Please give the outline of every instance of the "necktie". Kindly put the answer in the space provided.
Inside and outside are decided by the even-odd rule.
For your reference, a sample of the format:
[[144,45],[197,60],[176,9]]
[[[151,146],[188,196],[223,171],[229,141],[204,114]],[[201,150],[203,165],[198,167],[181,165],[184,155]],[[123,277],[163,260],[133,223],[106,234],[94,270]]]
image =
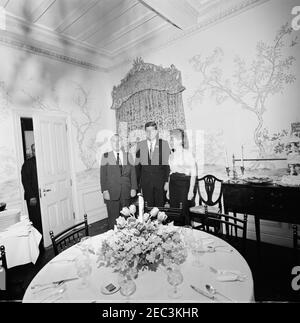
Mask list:
[[121,174],[122,174],[122,164],[120,158],[119,153],[117,153],[117,165],[119,166]]
[[151,140],[150,145],[150,159],[152,159],[153,147],[153,143]]

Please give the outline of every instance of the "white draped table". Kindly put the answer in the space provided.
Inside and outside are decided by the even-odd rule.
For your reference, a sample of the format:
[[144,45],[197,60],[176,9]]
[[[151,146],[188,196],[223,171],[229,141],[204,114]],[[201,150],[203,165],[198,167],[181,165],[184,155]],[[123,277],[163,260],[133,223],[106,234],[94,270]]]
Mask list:
[[[238,302],[250,302],[254,301],[253,289],[253,280],[251,271],[247,263],[240,253],[223,240],[202,231],[193,230],[194,235],[203,241],[207,240],[213,241],[212,246],[226,245],[229,248],[218,248],[220,251],[202,253],[200,257],[200,263],[195,261],[191,253],[185,262],[180,267],[184,278],[183,283],[178,286],[181,292],[181,297],[178,299],[169,299],[168,292],[171,287],[167,281],[167,276],[165,270],[159,268],[156,272],[152,271],[145,271],[139,272],[138,276],[135,280],[136,286],[136,290],[134,294],[130,296],[129,301],[137,302],[214,302],[214,301],[194,291],[189,285],[193,285],[205,291],[205,285],[210,284],[220,292]],[[118,279],[118,274],[113,272],[113,269],[105,267],[97,268],[96,255],[90,254],[93,269],[92,270],[89,287],[82,289],[78,289],[79,280],[74,280],[66,282],[66,290],[56,302],[108,302],[108,303],[128,301],[119,291],[115,294],[105,295],[101,292],[101,287],[111,283],[117,283]],[[81,253],[80,249],[73,246],[60,254],[45,265],[32,281],[28,287],[22,302],[40,302],[53,292],[49,289],[35,293],[36,289],[32,289],[33,285],[47,283],[64,279],[73,278],[77,276],[74,262],[71,260]],[[246,281],[218,281],[218,275],[210,270],[210,266],[216,269],[220,269],[238,271],[247,276]],[[97,252],[102,240],[108,234],[105,233],[91,238],[91,243]],[[226,302],[226,298],[216,295],[217,301]],[[234,250],[231,252],[225,252],[220,249],[230,250]]]
[[11,226],[0,232],[0,245],[4,245],[6,254],[7,263],[7,267],[10,268],[17,266],[26,264],[31,263],[35,264],[38,258],[39,254],[39,244],[41,240],[42,236],[38,230],[34,228],[29,220],[25,219]]

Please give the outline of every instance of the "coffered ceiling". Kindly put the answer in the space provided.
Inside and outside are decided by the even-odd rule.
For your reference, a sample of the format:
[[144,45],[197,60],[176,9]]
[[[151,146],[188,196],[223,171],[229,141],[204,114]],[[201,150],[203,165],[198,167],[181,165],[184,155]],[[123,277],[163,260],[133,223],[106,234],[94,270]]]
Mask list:
[[155,48],[177,39],[208,24],[251,7],[267,0],[0,0],[0,6],[4,7],[6,14],[6,30],[0,31],[0,41],[7,45],[21,46],[25,50],[43,49],[42,53],[56,53],[58,58],[66,55],[79,61],[84,61],[93,66],[107,69],[117,65],[125,60],[134,58],[144,52]]

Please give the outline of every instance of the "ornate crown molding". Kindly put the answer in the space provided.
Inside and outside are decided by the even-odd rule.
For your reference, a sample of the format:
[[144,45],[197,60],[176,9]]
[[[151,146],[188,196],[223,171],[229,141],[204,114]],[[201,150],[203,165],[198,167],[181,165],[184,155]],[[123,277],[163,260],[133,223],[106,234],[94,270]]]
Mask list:
[[46,49],[22,42],[14,39],[10,39],[5,37],[0,37],[0,43],[5,46],[25,51],[35,55],[44,56],[61,62],[79,66],[83,68],[84,68],[95,71],[106,71],[106,69],[91,63],[77,59],[72,57],[57,53],[57,52]]
[[81,60],[68,56],[61,54],[55,51],[36,46],[31,44],[27,44],[21,41],[7,37],[0,36],[0,44],[9,47],[28,52],[35,55],[44,56],[55,60],[74,65],[79,66],[86,69],[97,71],[107,71],[107,70],[97,65]]
[[176,69],[174,65],[172,65],[168,68],[164,68],[156,65],[144,62],[141,58],[137,58],[134,62],[132,68],[122,80],[120,85],[113,87],[112,95],[113,103],[111,109],[117,109],[133,95],[136,93],[146,90],[150,90],[165,91],[170,94],[175,94],[184,91],[185,87],[182,84],[181,75],[180,71]]

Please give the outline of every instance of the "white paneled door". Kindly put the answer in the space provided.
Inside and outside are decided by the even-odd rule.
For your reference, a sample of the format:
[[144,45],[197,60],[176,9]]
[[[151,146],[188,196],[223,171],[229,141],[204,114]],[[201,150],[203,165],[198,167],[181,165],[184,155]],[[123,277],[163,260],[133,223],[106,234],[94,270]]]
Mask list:
[[38,116],[33,119],[35,138],[37,166],[40,194],[41,211],[43,228],[44,244],[47,248],[51,243],[49,232],[51,229],[56,234],[74,224],[73,206],[72,199],[72,188],[69,153],[67,127],[66,118],[62,117],[44,116]]

